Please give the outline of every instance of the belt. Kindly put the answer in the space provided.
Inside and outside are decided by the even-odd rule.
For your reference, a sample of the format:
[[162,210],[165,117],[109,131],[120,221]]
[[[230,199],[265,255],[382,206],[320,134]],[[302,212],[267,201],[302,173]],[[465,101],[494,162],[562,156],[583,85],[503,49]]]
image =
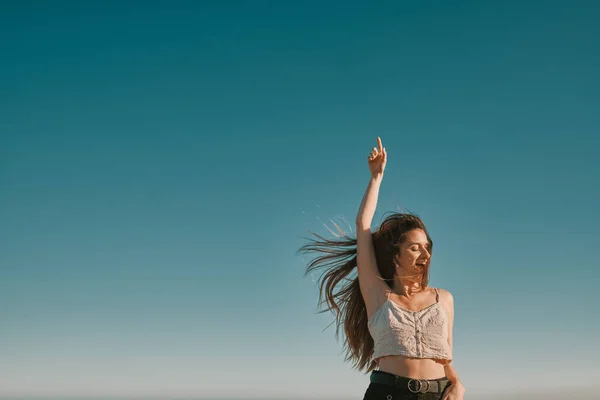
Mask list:
[[421,379],[416,379],[399,376],[381,371],[373,371],[370,376],[370,382],[373,383],[382,384],[399,388],[408,388],[409,391],[413,393],[441,393],[449,385],[449,380],[445,378],[433,380]]

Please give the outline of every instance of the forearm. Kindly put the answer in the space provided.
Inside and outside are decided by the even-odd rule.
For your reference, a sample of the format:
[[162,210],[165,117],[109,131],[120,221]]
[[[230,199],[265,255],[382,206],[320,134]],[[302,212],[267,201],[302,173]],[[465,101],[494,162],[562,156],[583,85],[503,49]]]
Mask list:
[[377,205],[380,186],[383,178],[383,174],[378,174],[371,177],[361,203],[356,219],[357,226],[361,228],[369,228],[373,219]]
[[453,366],[452,363],[451,363],[444,366],[445,374],[446,378],[454,384],[458,382],[460,382],[457,371],[456,370]]

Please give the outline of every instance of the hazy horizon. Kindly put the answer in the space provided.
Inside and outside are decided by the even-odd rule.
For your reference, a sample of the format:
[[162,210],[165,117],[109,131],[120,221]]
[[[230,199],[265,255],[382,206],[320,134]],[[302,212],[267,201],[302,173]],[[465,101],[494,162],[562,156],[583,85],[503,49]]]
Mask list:
[[[18,396],[14,397],[6,396],[0,396],[0,400],[167,400],[233,400],[242,398],[250,400],[303,400],[307,399],[324,400],[362,399],[362,394],[358,394],[354,396],[330,397],[311,396],[297,397],[290,396],[286,397],[270,396],[225,397],[180,396],[182,397],[161,396],[54,396]],[[489,394],[478,392],[473,393],[469,391],[464,398],[476,400],[503,400],[509,398],[512,400],[577,400],[597,398],[598,390],[591,386],[589,387],[565,387],[552,390],[513,391],[509,389],[493,394]]]

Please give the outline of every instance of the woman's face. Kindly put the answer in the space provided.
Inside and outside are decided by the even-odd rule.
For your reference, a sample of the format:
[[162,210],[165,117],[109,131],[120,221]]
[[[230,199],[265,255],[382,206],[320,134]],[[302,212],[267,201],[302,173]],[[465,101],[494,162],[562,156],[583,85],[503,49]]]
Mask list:
[[419,229],[409,231],[405,236],[403,242],[400,246],[400,252],[397,261],[403,272],[419,272],[429,265],[431,256],[430,251],[430,247],[427,236],[423,230]]

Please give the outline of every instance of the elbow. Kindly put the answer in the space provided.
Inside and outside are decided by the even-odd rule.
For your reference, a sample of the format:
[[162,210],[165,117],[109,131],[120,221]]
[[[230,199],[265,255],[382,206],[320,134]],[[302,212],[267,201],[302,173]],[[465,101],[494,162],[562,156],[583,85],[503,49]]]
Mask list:
[[356,222],[356,226],[357,232],[360,231],[368,231],[370,232],[371,227],[371,223],[362,219],[357,219]]

